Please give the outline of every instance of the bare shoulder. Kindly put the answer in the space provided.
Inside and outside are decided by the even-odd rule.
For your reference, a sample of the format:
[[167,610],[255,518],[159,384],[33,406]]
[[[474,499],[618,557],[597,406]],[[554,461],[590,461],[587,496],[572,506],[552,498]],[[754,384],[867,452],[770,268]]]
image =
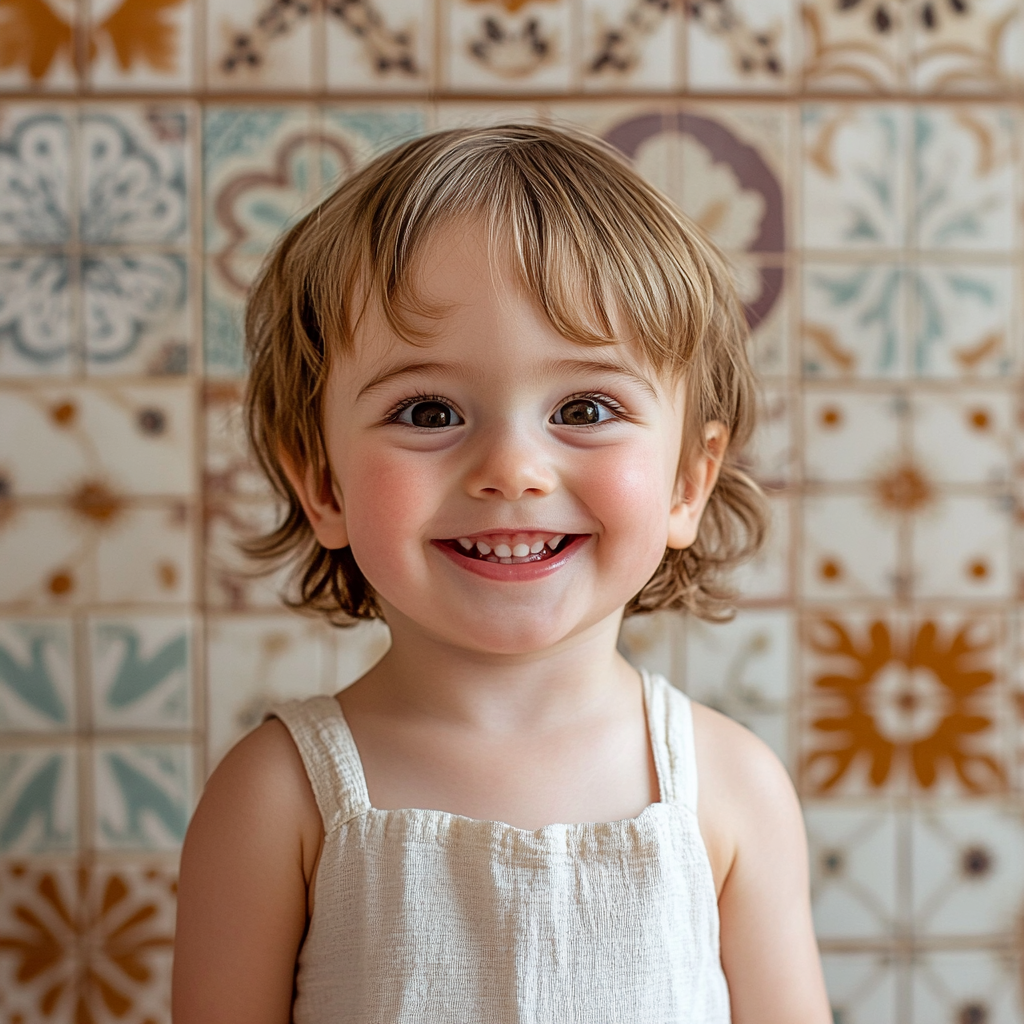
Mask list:
[[717,888],[720,893],[740,850],[756,840],[758,835],[775,834],[781,829],[803,843],[801,812],[792,783],[785,767],[769,746],[751,731],[723,714],[697,702],[692,702],[699,783],[699,816],[701,828],[712,864]]

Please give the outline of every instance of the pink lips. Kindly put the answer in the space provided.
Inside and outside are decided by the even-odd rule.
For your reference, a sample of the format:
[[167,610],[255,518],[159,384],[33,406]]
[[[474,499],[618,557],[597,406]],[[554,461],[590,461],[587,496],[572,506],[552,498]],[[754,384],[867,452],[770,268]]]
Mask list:
[[553,556],[543,561],[514,564],[502,564],[464,555],[457,548],[438,541],[433,542],[434,547],[448,557],[457,565],[487,579],[505,582],[524,582],[539,579],[561,568],[589,540],[590,534],[583,534],[574,537]]

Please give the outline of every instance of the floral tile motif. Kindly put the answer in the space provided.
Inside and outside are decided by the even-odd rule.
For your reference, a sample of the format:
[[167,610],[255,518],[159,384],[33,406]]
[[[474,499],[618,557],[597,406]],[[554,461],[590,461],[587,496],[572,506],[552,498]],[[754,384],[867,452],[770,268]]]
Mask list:
[[680,13],[678,5],[642,0],[584,0],[581,11],[583,40],[579,58],[579,72],[584,88],[593,90],[654,89],[672,89],[680,78],[678,67],[678,42],[680,35]]
[[177,850],[183,840],[193,805],[193,748],[186,744],[155,744],[97,743],[92,753],[93,782],[95,794],[95,831],[93,840],[97,848],[103,850]]
[[1001,626],[998,618],[951,612],[927,617],[809,614],[804,623],[805,666],[808,673],[800,785],[806,796],[877,795],[896,793],[978,795],[1003,792],[1009,780],[1001,726],[1003,712]]
[[909,307],[912,324],[909,371],[919,377],[932,378],[1007,376],[1020,361],[1016,339],[1014,300],[1017,276],[1012,266],[956,264],[917,265],[908,279]]
[[921,250],[1007,251],[1014,245],[1016,219],[1015,173],[1016,125],[1009,109],[997,106],[985,108],[973,107],[917,107],[913,112],[913,164],[915,183],[912,235]]
[[100,729],[115,728],[182,729],[191,725],[191,659],[192,633],[190,619],[153,616],[111,619],[95,619],[90,622],[91,687],[94,725]]
[[51,503],[9,501],[5,505],[0,530],[0,560],[5,570],[0,576],[0,604],[18,608],[78,605],[85,603],[183,603],[192,599],[193,536],[188,505],[183,501],[147,503],[146,507],[110,497],[110,491],[90,490],[76,503],[53,508]]
[[815,933],[822,940],[893,940],[905,924],[899,889],[901,849],[905,848],[905,822],[900,814],[882,808],[833,806],[830,802],[812,801],[804,805],[804,816],[808,834]]
[[[806,496],[803,501],[802,590],[806,598],[831,601],[853,598],[892,598],[905,591],[907,585],[900,557],[900,523],[898,517],[890,515],[874,494],[824,494]],[[903,486],[901,478],[896,480],[894,487]]]
[[664,611],[649,615],[633,616],[623,620],[618,641],[618,649],[635,668],[643,668],[662,675],[670,682],[681,689],[686,690],[686,670],[684,653],[686,621],[676,612]]
[[792,81],[793,65],[793,39],[796,5],[784,0],[761,2],[754,0],[700,0],[687,5],[687,82],[691,91],[779,91],[787,88]]
[[0,624],[0,732],[32,733],[69,731],[75,727],[75,696],[72,624],[65,619],[1,619]]
[[930,0],[918,5],[911,24],[910,78],[914,88],[927,93],[957,92],[961,93],[994,92],[1012,88],[1014,78],[1019,78],[1021,62],[1020,27],[1020,8],[1013,0],[985,0],[971,4]]
[[[311,89],[315,83],[313,55],[315,32],[323,33],[322,5],[312,3],[294,4],[271,0],[211,0],[206,5],[206,75],[208,87],[220,91],[263,91],[283,88],[293,92]],[[361,4],[339,6],[362,8],[367,5]]]
[[13,859],[0,864],[0,989],[4,994],[5,1019],[49,1024],[72,1019],[88,1024],[102,1024],[116,1020],[131,1024],[168,1021],[171,963],[177,882],[173,871],[161,863],[120,863],[115,866],[84,866],[72,861],[39,864]]
[[791,676],[794,632],[791,612],[787,610],[763,610],[745,609],[730,622],[719,624],[706,623],[692,618],[686,620],[686,691],[695,699],[728,715],[753,731],[769,744],[784,763],[789,761],[787,712]]
[[809,389],[804,393],[804,480],[813,483],[859,482],[869,480],[888,469],[900,459],[901,425],[907,414],[907,399],[900,394],[887,392],[872,394],[838,391],[813,391]]
[[940,484],[1007,484],[1010,479],[1014,446],[1015,412],[1011,395],[1004,391],[977,391],[959,389],[953,392],[928,393],[920,392],[912,396],[909,405],[911,436],[915,458],[930,478]]
[[118,506],[127,495],[185,495],[193,489],[189,465],[192,448],[192,390],[185,385],[139,385],[104,389],[80,385],[4,392],[0,412],[0,457],[9,496],[65,496],[71,508],[94,521],[115,519]]
[[927,515],[920,515],[913,521],[912,560],[911,578],[914,596],[945,598],[1007,599],[1013,596],[1015,588],[1011,562],[1013,517],[1012,500],[1008,494],[1002,497],[959,495],[946,495],[935,500]]
[[572,5],[564,0],[455,0],[444,7],[447,61],[444,71],[447,86],[454,90],[495,92],[540,91],[562,92],[571,88],[574,75],[570,56],[575,45]]
[[1016,809],[986,800],[947,807],[918,809],[914,811],[912,840],[913,858],[911,872],[915,931],[922,936],[964,937],[977,936],[1012,938],[1018,925],[1017,914],[1024,895],[1024,866],[1019,855],[1024,839],[1024,823]]
[[908,986],[908,967],[892,954],[884,952],[824,952],[822,958],[824,974],[835,1024],[900,1024],[900,1010],[905,1003],[904,994]]
[[769,525],[764,545],[756,555],[733,570],[730,581],[740,604],[789,601],[793,594],[792,571],[794,504],[793,496],[786,492],[768,493]]
[[350,0],[346,3],[329,3],[325,4],[326,24],[326,79],[328,89],[378,92],[427,90],[433,82],[434,6],[427,0]]
[[811,90],[865,92],[893,90],[905,82],[905,59],[908,31],[907,17],[911,6],[898,0],[879,0],[875,2],[823,0],[802,0],[801,9],[804,31],[804,52],[803,74],[806,87]]
[[85,32],[84,10],[78,5],[24,5],[6,4],[0,14],[0,25],[6,43],[0,57],[0,90],[7,92],[23,92],[28,88],[62,92],[74,89],[80,83],[80,58],[76,60],[76,54],[81,53],[78,44]]
[[0,854],[32,854],[62,852],[75,849],[78,842],[78,771],[74,749],[68,746],[34,745],[17,747],[9,746],[0,755]]
[[829,263],[809,261],[803,266],[803,307],[800,328],[802,373],[806,377],[837,378],[841,377],[892,378],[904,376],[908,333],[908,272],[902,265],[885,262]]
[[1020,1024],[1024,1019],[1024,1008],[1021,1004],[1018,957],[1009,950],[958,950],[923,954],[913,970],[912,1012],[909,1024],[930,1024],[935,1021],[979,1021],[997,1024]]
[[346,630],[333,630],[320,623],[293,615],[281,614],[241,618],[214,617],[209,623],[207,649],[208,706],[207,713],[207,769],[211,772],[226,752],[244,734],[259,725],[268,709],[276,702],[323,693],[334,693],[362,675],[383,655],[390,643],[388,631],[381,623],[363,623]]

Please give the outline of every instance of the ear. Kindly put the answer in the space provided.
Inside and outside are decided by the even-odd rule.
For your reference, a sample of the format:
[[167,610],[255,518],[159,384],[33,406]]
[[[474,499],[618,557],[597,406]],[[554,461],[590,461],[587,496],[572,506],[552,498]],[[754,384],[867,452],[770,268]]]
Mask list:
[[705,507],[717,481],[722,462],[728,443],[728,430],[721,421],[710,421],[704,427],[704,443],[680,474],[679,491],[669,515],[669,528],[667,547],[675,549],[686,549],[694,543]]
[[341,496],[328,465],[319,472],[310,465],[300,466],[285,450],[279,450],[278,458],[286,477],[297,495],[317,539],[324,548],[331,549],[345,548],[349,543]]

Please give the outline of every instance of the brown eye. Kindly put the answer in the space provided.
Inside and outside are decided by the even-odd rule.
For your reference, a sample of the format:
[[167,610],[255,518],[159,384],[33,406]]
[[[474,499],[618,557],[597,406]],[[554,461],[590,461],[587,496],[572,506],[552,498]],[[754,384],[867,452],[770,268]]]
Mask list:
[[457,413],[449,406],[439,401],[430,400],[417,402],[405,408],[399,416],[399,421],[421,428],[442,428],[458,424],[462,422]]
[[590,399],[575,399],[564,404],[558,411],[555,421],[567,425],[589,425],[601,422],[601,408],[598,403]]

